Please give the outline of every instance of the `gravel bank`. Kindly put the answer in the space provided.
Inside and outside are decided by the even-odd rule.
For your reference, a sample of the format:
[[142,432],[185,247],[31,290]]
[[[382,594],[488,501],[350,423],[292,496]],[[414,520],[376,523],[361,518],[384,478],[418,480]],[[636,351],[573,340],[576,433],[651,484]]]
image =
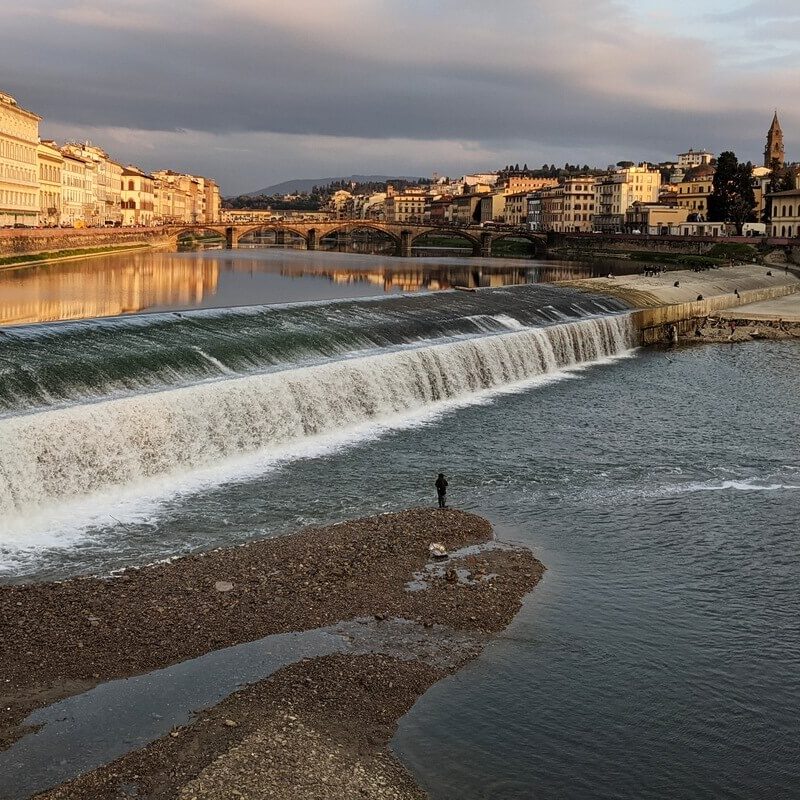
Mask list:
[[[450,551],[492,540],[491,526],[484,519],[461,512],[418,509],[358,520],[125,572],[112,578],[80,578],[59,583],[0,586],[0,639],[3,645],[3,737],[7,743],[20,736],[19,722],[29,710],[111,679],[143,673],[224,647],[277,633],[315,628],[359,617],[409,619],[427,628],[438,625],[475,636],[474,657],[485,637],[506,627],[545,569],[527,550],[493,548],[458,559],[459,576],[449,569],[429,570],[428,543],[441,540]],[[46,795],[63,798],[124,797],[123,787],[132,781],[139,797],[175,797],[191,784],[180,797],[339,797],[343,796],[416,797],[422,796],[385,749],[398,719],[432,683],[460,666],[459,660],[435,663],[410,653],[407,658],[383,655],[334,655],[298,663],[234,695],[192,725]],[[304,789],[315,763],[297,756],[312,743],[330,765],[327,794]],[[222,776],[255,770],[261,783],[249,788],[237,777],[227,790],[202,788],[217,786]],[[248,737],[254,752],[269,753],[244,767],[236,749]],[[408,592],[407,583],[415,573],[423,573],[425,589]],[[235,721],[236,725],[219,724],[218,716]],[[275,793],[284,784],[296,793]],[[387,794],[377,790],[384,777]],[[276,749],[279,734],[287,744]]]

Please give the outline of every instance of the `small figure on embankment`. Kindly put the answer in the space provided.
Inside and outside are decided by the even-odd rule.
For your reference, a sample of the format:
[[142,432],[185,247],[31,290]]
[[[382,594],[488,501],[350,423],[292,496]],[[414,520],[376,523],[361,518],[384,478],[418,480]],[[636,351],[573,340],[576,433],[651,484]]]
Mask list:
[[439,473],[435,483],[436,491],[437,489],[438,504],[439,508],[446,508],[446,494],[448,483],[443,473]]

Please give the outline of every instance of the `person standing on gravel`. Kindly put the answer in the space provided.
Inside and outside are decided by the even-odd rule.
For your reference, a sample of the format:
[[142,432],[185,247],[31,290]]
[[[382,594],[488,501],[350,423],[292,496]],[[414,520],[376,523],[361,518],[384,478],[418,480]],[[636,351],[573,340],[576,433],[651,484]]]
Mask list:
[[437,492],[439,508],[446,508],[446,494],[448,483],[443,473],[439,473],[435,485]]

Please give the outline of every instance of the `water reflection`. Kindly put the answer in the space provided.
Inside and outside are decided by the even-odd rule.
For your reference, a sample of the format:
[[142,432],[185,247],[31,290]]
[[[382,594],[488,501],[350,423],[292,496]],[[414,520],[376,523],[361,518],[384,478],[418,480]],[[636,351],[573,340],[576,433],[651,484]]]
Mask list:
[[103,257],[0,271],[0,325],[15,325],[131,314],[139,312],[333,299],[399,292],[434,291],[460,287],[495,287],[513,284],[548,282],[608,273],[608,264],[557,261],[447,257],[411,259],[374,255],[282,249],[244,249],[235,251],[215,250],[174,253],[148,252],[109,255]]

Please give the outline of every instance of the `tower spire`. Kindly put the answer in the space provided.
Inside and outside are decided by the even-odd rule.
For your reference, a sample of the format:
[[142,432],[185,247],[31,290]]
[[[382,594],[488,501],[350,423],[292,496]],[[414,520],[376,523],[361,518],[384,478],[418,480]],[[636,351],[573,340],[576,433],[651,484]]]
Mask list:
[[785,156],[782,130],[780,124],[776,108],[774,114],[773,120],[767,135],[767,140],[764,152],[764,167],[771,167],[776,160],[781,168],[785,163]]

